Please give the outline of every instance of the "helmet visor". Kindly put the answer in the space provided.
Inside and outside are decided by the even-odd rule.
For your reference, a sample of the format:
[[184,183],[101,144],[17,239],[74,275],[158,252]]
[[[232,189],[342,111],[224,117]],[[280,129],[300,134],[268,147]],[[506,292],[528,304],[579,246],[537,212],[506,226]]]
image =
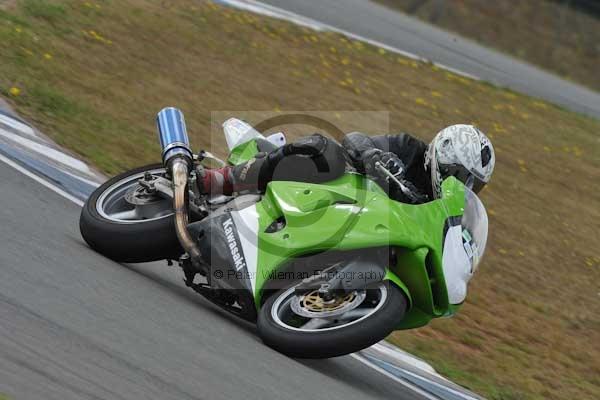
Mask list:
[[480,192],[482,188],[486,185],[486,182],[479,178],[474,174],[468,170],[461,164],[448,164],[450,165],[445,165],[440,168],[442,175],[443,179],[444,179],[452,175],[466,185],[471,190],[476,193]]

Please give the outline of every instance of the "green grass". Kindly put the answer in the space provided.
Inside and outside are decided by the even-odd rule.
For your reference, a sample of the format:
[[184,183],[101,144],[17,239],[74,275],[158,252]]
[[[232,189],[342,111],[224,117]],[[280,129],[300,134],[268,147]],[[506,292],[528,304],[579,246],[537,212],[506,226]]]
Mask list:
[[64,19],[66,12],[65,6],[60,4],[54,4],[51,2],[43,0],[27,0],[22,3],[23,9],[27,15],[32,17],[46,20],[46,21],[54,24],[59,22]]
[[[453,123],[475,123],[490,135],[497,151],[496,173],[482,196],[490,215],[490,240],[483,264],[472,282],[466,304],[456,318],[437,320],[422,329],[394,333],[389,340],[431,362],[436,368],[452,379],[492,399],[600,399],[600,288],[600,255],[597,244],[600,216],[600,193],[596,188],[600,175],[600,122],[533,98],[461,77],[425,63],[416,62],[332,33],[320,33],[279,21],[221,7],[213,3],[185,0],[162,2],[144,0],[66,1],[42,2],[63,12],[32,11],[21,1],[0,11],[0,91],[18,112],[59,143],[109,174],[161,159],[153,118],[167,104],[183,108],[194,149],[205,148],[224,156],[225,143],[217,125],[233,114],[257,123],[255,110],[274,115],[289,110],[333,110],[328,115],[343,131],[360,130],[374,133],[408,131],[428,141],[440,128]],[[389,125],[382,125],[378,117],[363,110],[389,111]],[[312,132],[305,127],[283,127],[292,136]]]

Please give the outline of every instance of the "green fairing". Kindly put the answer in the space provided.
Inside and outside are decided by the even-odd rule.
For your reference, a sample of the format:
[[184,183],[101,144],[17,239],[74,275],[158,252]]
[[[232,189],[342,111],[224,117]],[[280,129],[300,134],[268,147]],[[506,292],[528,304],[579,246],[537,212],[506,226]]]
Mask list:
[[256,141],[253,139],[238,146],[233,149],[230,154],[228,159],[228,163],[232,165],[237,165],[241,163],[245,162],[251,159],[258,153],[258,149]]
[[[388,267],[385,279],[394,283],[406,294],[411,306],[398,329],[409,329],[425,325],[433,318],[453,315],[460,306],[449,304],[442,267],[442,246],[445,222],[449,216],[462,216],[464,204],[464,185],[451,176],[442,183],[443,198],[419,205],[404,204],[390,199],[378,184],[359,174],[347,173],[336,180],[322,184],[280,181],[270,182],[261,201],[256,204],[259,220],[257,277],[254,296],[256,305],[260,307],[263,286],[274,272],[292,258],[327,250],[348,250],[375,247],[389,246],[398,248],[397,264]],[[257,152],[255,142],[251,141],[235,148],[228,161],[235,164],[250,159]],[[265,233],[266,228],[280,217],[285,217],[286,227],[274,233]]]
[[[262,200],[257,205],[259,216],[259,245],[258,266],[255,296],[256,303],[260,304],[261,291],[269,275],[291,258],[326,250],[348,250],[373,247],[392,246],[399,248],[398,264],[389,268],[387,278],[399,286],[412,301],[413,306],[400,328],[410,328],[426,324],[430,319],[455,312],[456,308],[449,307],[442,269],[442,244],[445,220],[450,216],[461,216],[464,199],[463,185],[453,178],[446,179],[443,186],[444,198],[420,205],[408,205],[391,200],[377,184],[360,175],[348,173],[338,179],[323,185],[293,182],[271,182]],[[264,233],[266,228],[279,217],[285,217],[286,227],[276,233]],[[426,264],[430,271],[428,276]]]

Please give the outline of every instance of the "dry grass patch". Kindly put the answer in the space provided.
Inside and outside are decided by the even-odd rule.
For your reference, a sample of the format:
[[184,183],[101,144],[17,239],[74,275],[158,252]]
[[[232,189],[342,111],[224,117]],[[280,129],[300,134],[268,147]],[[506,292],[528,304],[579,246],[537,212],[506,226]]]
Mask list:
[[[451,378],[494,399],[591,399],[600,397],[600,284],[599,221],[600,123],[541,101],[467,79],[331,33],[319,33],[274,20],[198,1],[22,1],[14,12],[0,11],[0,89],[21,113],[57,141],[110,174],[160,158],[154,125],[154,114],[165,105],[177,105],[185,111],[195,148],[210,148],[211,110],[389,110],[391,117],[391,131],[405,130],[429,140],[444,125],[471,121],[490,134],[498,151],[496,175],[483,196],[491,217],[491,239],[486,258],[471,287],[466,306],[455,319],[437,321],[422,330],[394,333],[390,340],[428,360]],[[337,122],[345,129],[369,129],[369,118]],[[211,145],[222,150],[224,141],[220,138]]]
[[600,4],[592,0],[585,1],[541,0],[516,1],[510,0],[444,0],[440,1],[422,0],[376,0],[385,5],[413,15],[426,21],[507,53],[544,68],[566,78],[578,82],[600,91],[600,76],[597,72],[600,59]]

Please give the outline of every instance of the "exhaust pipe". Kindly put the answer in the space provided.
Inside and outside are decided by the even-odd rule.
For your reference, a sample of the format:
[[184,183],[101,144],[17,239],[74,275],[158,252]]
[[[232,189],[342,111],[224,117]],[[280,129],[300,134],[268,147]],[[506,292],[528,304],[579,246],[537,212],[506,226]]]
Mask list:
[[174,186],[173,206],[175,214],[175,229],[179,242],[191,259],[193,264],[200,264],[201,254],[197,246],[187,230],[187,226],[189,222],[189,214],[187,200],[187,190],[188,176],[193,166],[193,154],[190,147],[183,113],[178,108],[166,107],[157,114],[157,124],[160,142],[162,149],[162,158],[163,164],[171,173]]

